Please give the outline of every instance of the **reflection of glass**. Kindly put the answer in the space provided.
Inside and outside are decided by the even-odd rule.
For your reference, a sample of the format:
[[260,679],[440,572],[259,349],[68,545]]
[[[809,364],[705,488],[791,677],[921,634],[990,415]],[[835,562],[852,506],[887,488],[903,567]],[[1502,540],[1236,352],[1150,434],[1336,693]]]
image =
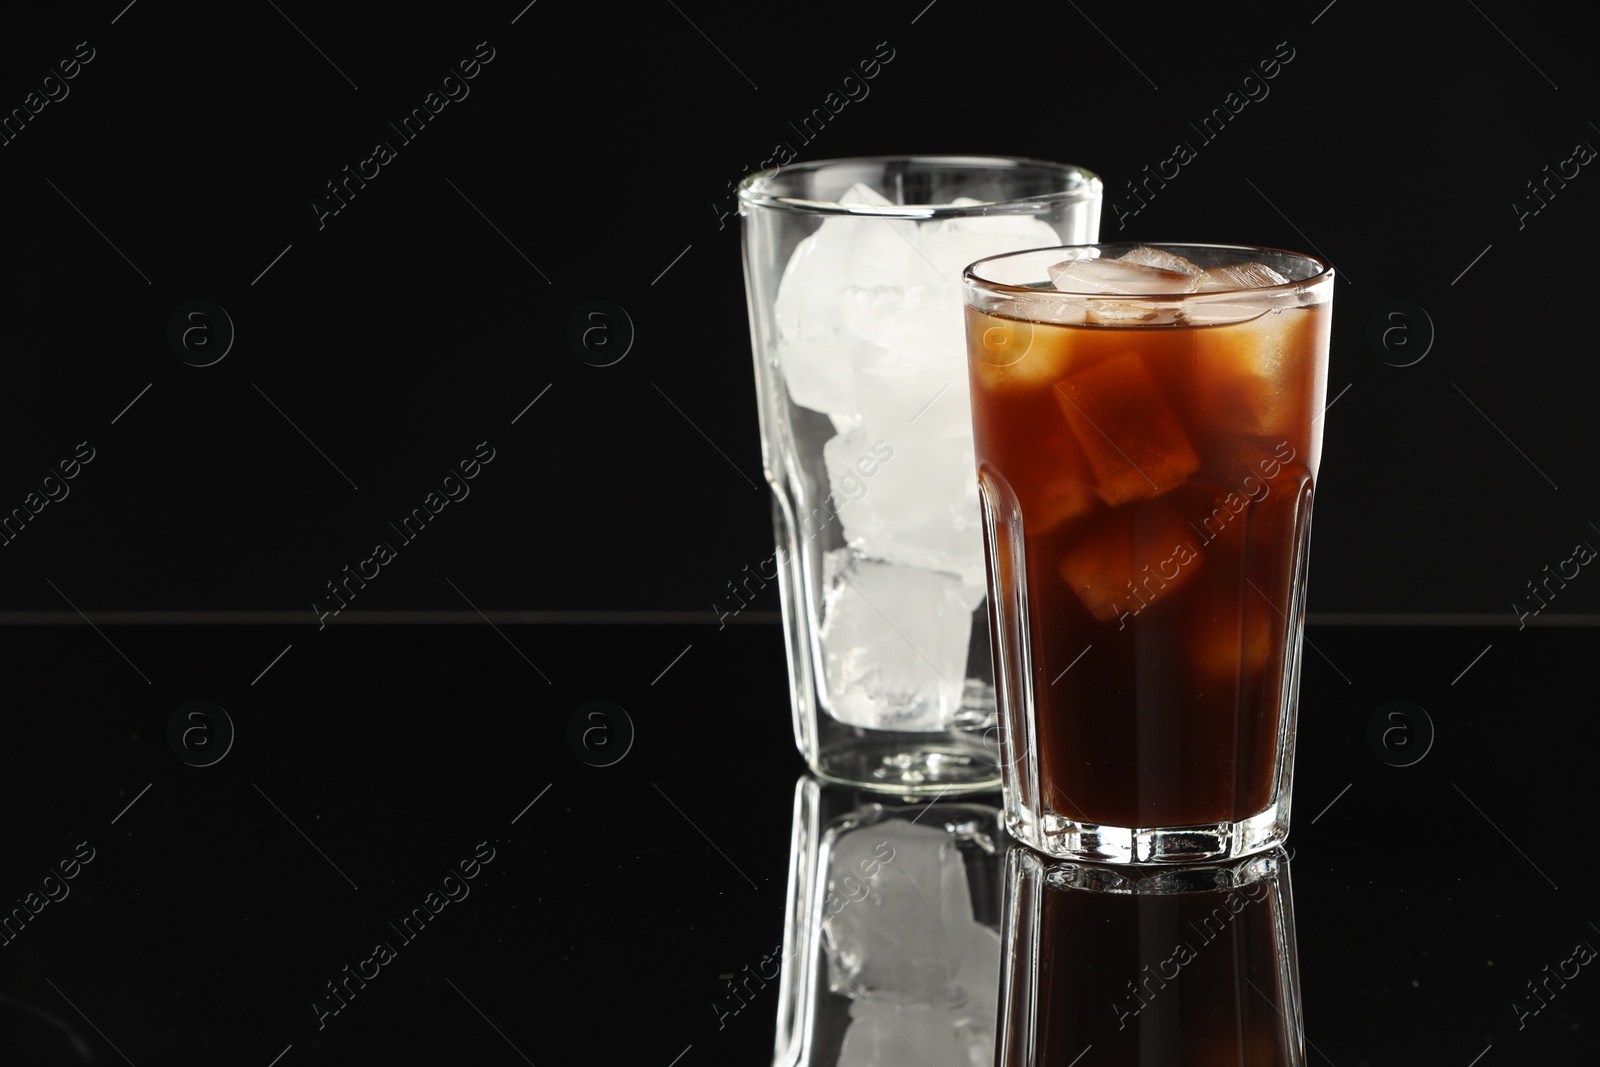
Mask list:
[[1312,497],[1320,457],[1333,285],[1333,270],[1308,257],[1258,247],[1102,245],[1009,253],[966,268],[972,404],[995,620],[998,703],[1004,726],[1007,829],[1040,852],[1102,862],[1198,862],[1263,851],[1287,835]]
[[898,795],[998,788],[994,746],[994,699],[982,544],[961,326],[960,271],[977,257],[1097,237],[1101,182],[1073,166],[1019,159],[962,157],[872,157],[797,164],[750,176],[738,190],[765,471],[773,492],[776,555],[719,594],[718,614],[733,612],[776,575],[781,589],[797,745],[815,774]]
[[1116,868],[1051,861],[1020,847],[1011,848],[1006,871],[1006,957],[1010,964],[1002,989],[1002,1023],[997,1063],[1003,1067],[1067,1067],[1093,1048],[1083,1065],[1154,1065],[1158,1067],[1301,1067],[1305,1059],[1288,858],[1278,849],[1227,865],[1160,868]]
[[898,802],[804,777],[797,783],[775,1060],[777,1067],[986,1067],[993,1063],[1000,962],[1001,868],[1006,845],[996,806],[974,803]]

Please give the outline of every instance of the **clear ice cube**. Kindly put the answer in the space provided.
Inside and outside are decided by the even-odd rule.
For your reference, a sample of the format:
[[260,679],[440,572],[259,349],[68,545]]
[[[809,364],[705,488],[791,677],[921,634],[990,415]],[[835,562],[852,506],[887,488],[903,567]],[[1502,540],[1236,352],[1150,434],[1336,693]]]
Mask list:
[[1007,252],[1033,248],[1055,247],[1061,244],[1059,234],[1047,223],[1034,217],[1011,215],[984,215],[949,219],[921,223],[918,248],[940,276],[952,283],[959,283],[966,266],[980,259]]
[[850,333],[869,343],[855,351],[853,388],[866,427],[885,439],[909,436],[970,439],[972,432],[967,378],[962,306],[952,287],[941,284],[849,290],[845,295],[843,313]]
[[1119,262],[1153,267],[1198,277],[1203,274],[1202,268],[1181,256],[1159,249],[1147,247],[1139,247],[1118,258]]
[[845,724],[885,730],[930,731],[946,729],[958,716],[964,691],[972,614],[962,580],[954,575],[863,559],[847,548],[830,551],[824,556],[824,604],[820,634],[831,715]]
[[1088,258],[1070,259],[1052,266],[1048,270],[1052,283],[1061,291],[1089,295],[1105,294],[1122,295],[1177,295],[1194,291],[1199,276],[1184,271],[1130,262],[1125,257],[1120,259]]
[[1288,280],[1264,264],[1249,263],[1237,265],[1216,267],[1205,270],[1201,276],[1195,291],[1203,292],[1255,288],[1285,284]]
[[883,442],[878,442],[875,447],[864,428],[857,427],[834,437],[824,444],[823,456],[829,484],[832,506],[836,513],[845,516],[847,507],[861,500],[869,493],[872,480],[882,471],[885,454],[892,457],[892,453]]
[[[797,404],[830,413],[849,414],[855,409],[848,382],[853,364],[852,352],[861,339],[850,335],[843,318],[843,292],[852,287],[881,285],[901,281],[916,269],[932,272],[913,247],[918,233],[915,221],[842,216],[825,219],[816,231],[798,243],[785,268],[774,303],[779,363]],[[858,184],[843,195],[848,202],[888,204],[881,195]]]
[[798,337],[778,340],[776,350],[777,361],[792,400],[800,406],[827,413],[853,413],[856,408],[854,364],[871,356],[863,350],[870,347],[858,340],[836,335],[822,338]]
[[[852,491],[856,501],[840,512],[847,543],[860,554],[875,559],[957,576],[967,586],[981,589],[984,583],[981,519],[979,511],[973,448],[970,440],[932,439],[904,434],[893,441],[872,436],[865,425],[850,446],[834,446],[840,451],[860,455],[865,448],[876,448],[875,455],[886,455],[862,489]],[[841,484],[834,491],[853,489],[848,473],[840,469]]]

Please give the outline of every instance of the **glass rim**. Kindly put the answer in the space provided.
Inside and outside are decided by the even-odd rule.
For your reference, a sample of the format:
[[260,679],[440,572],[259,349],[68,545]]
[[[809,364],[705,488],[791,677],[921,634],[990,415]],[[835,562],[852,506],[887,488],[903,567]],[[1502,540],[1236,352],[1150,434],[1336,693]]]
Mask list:
[[[1270,297],[1293,293],[1331,282],[1335,276],[1335,267],[1322,257],[1266,245],[1237,245],[1200,242],[1156,241],[1146,242],[1120,241],[1098,241],[1074,245],[1045,246],[996,254],[975,261],[962,270],[962,282],[967,289],[1000,295],[1013,295],[1052,300],[1062,298],[1074,301],[1109,301],[1118,303],[1173,302],[1208,302],[1220,297],[1234,297],[1243,293]],[[1317,269],[1309,277],[1273,285],[1210,290],[1197,292],[1117,294],[1103,293],[1081,293],[1068,290],[1037,288],[1003,282],[982,276],[977,270],[988,263],[1046,252],[1064,252],[1092,248],[1101,250],[1147,248],[1176,252],[1183,249],[1199,249],[1237,253],[1267,253],[1305,261]]]
[[[742,205],[809,215],[882,218],[919,221],[1003,214],[1040,214],[1056,204],[1089,200],[1103,195],[1103,182],[1096,173],[1074,164],[1016,156],[891,154],[833,158],[782,165],[746,175],[739,183],[735,194]],[[776,196],[759,187],[784,173],[815,173],[831,166],[896,163],[983,167],[998,171],[1037,166],[1075,179],[1075,187],[1029,197],[967,205],[939,204],[909,204],[879,205],[810,200],[796,197]]]

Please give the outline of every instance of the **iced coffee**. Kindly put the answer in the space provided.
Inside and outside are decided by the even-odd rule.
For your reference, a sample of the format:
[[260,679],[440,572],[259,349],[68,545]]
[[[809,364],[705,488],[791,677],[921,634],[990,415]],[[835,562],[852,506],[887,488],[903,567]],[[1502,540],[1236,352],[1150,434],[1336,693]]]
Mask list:
[[1112,861],[1195,860],[1263,850],[1286,836],[1311,505],[1319,459],[1331,314],[1332,270],[1314,259],[1270,250],[1201,246],[1099,246],[1018,253],[977,262],[966,271],[967,323],[977,473],[984,520],[1009,826],[1023,841],[1048,853]]

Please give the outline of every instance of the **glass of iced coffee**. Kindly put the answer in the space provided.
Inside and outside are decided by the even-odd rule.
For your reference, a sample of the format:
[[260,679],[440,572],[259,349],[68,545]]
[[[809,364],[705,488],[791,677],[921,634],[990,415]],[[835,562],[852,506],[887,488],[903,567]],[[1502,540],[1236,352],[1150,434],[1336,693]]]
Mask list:
[[1268,249],[1220,246],[1101,244],[1013,253],[974,262],[964,273],[975,451],[985,534],[1007,827],[1019,840],[1046,854],[1107,862],[1189,862],[1248,854],[1274,846],[1287,837],[1311,506],[1319,462],[1334,275],[1329,265],[1311,257]]

